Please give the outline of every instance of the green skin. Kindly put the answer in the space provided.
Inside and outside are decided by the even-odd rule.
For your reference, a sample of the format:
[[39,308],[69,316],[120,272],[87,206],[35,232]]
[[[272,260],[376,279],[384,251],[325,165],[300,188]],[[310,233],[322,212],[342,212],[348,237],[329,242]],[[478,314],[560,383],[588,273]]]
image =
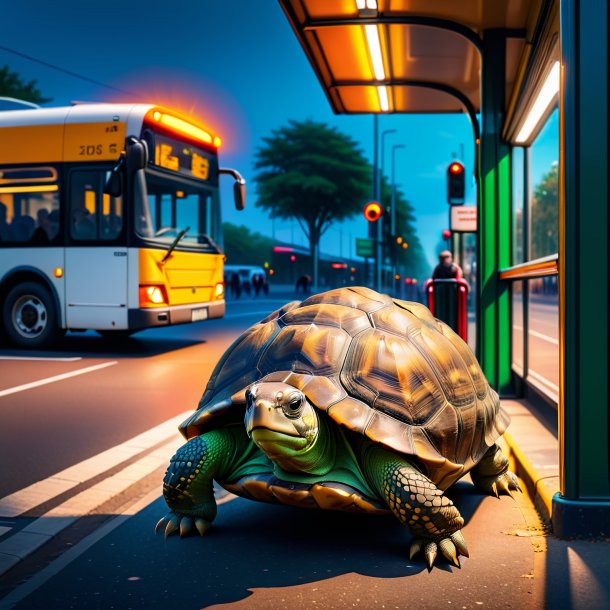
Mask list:
[[[343,431],[326,416],[316,411],[300,390],[284,383],[262,382],[251,387],[247,394],[245,426],[231,425],[202,434],[183,445],[172,458],[164,479],[163,493],[171,512],[159,521],[158,527],[165,526],[166,536],[179,530],[181,537],[195,529],[202,535],[208,530],[217,512],[213,491],[213,480],[242,496],[251,497],[239,484],[250,479],[275,477],[282,481],[308,484],[331,482],[346,485],[386,506],[414,535],[410,556],[423,551],[430,570],[439,551],[455,565],[459,567],[459,555],[469,555],[460,529],[464,522],[455,506],[418,468],[404,457],[365,439],[349,440]],[[471,472],[475,485],[487,493],[498,495],[519,488],[516,476],[508,470],[508,461],[495,444]]]

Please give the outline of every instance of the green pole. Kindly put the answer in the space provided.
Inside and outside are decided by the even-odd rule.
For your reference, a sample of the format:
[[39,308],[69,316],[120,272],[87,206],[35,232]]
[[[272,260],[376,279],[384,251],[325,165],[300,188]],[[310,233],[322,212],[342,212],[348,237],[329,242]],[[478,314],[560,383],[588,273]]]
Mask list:
[[606,0],[561,0],[561,33],[562,79],[560,98],[560,245],[559,249],[560,293],[560,389],[559,412],[560,492],[554,497],[552,518],[555,533],[561,537],[582,536],[610,536],[610,504],[609,329],[608,234],[609,230],[608,173],[608,8]]
[[511,241],[510,172],[510,150],[508,144],[502,140],[501,135],[505,103],[505,31],[492,29],[483,32],[482,67],[481,136],[478,202],[479,206],[479,234],[478,311],[479,331],[477,335],[477,352],[483,370],[491,385],[501,393],[511,391],[510,297],[509,288],[497,278],[499,269],[510,266]]

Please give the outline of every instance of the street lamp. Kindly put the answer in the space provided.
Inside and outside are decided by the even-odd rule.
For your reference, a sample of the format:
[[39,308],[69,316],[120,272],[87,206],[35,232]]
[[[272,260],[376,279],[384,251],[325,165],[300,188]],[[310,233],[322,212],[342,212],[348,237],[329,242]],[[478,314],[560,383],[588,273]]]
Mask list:
[[[405,148],[405,145],[394,145],[392,148],[391,183],[391,224],[390,228],[391,238],[393,241],[396,231],[396,221],[395,198],[395,151],[398,149]],[[392,250],[392,276],[396,275],[396,265],[397,261],[396,250],[394,247]]]
[[381,189],[381,181],[384,169],[384,152],[385,148],[384,144],[386,135],[397,132],[397,129],[390,129],[382,131],[381,136],[381,156],[380,171],[377,176],[378,184],[377,190],[379,201],[383,204],[382,200]]

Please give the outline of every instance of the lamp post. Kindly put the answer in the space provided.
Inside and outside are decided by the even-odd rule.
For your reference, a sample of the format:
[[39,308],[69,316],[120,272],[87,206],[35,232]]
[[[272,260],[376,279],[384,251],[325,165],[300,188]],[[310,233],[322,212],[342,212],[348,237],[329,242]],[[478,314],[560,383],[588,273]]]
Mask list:
[[[382,193],[382,178],[384,170],[385,137],[390,134],[398,132],[396,129],[387,129],[382,131],[381,136],[381,159],[380,166],[377,172],[376,179],[376,187],[377,199],[383,206]],[[378,291],[382,291],[382,280],[383,254],[383,247],[382,243],[383,237],[383,219],[379,220],[377,230],[377,236],[378,268]]]
[[391,254],[392,268],[392,278],[394,278],[396,274],[397,258],[395,245],[396,221],[395,196],[395,151],[398,149],[404,149],[405,145],[394,145],[392,148],[391,182],[391,223],[390,228],[392,248]]
[[377,175],[378,183],[377,193],[379,194],[380,202],[383,206],[383,202],[381,200],[381,181],[384,169],[384,163],[385,137],[389,134],[398,132],[396,129],[390,129],[382,131],[381,136],[381,157],[380,170]]

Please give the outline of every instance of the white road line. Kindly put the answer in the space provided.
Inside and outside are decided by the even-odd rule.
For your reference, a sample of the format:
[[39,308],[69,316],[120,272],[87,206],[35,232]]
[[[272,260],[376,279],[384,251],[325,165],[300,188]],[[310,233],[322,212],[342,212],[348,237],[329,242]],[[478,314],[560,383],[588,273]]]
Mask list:
[[6,572],[23,559],[31,554],[81,517],[91,513],[108,501],[169,462],[169,459],[180,443],[177,438],[168,443],[118,472],[70,498],[41,516],[13,535],[0,542],[0,575]]
[[[555,345],[559,345],[558,339],[549,336],[534,330],[528,330],[529,334],[536,337],[546,341]],[[523,332],[524,328],[518,325],[513,325],[513,329]]]
[[0,391],[0,397],[9,395],[34,388],[59,381],[76,376],[80,375],[111,366],[116,365],[118,361],[111,361],[65,373],[43,379],[29,383],[17,386]]
[[30,357],[16,356],[0,355],[0,360],[30,361],[46,361],[67,362],[71,362],[78,361],[82,360],[82,357]]
[[529,330],[529,334],[544,340],[555,345],[559,345],[559,343],[558,339],[549,336],[541,333],[534,330]]
[[[9,609],[27,597],[59,573],[101,540],[127,521],[131,517],[140,512],[159,498],[159,490],[153,490],[97,529],[61,555],[55,560],[24,583],[16,588],[0,601],[0,606],[5,604]],[[218,505],[228,502],[237,498],[232,493],[216,501]],[[155,524],[151,523],[151,531]]]
[[559,387],[546,378],[540,374],[529,368],[528,372],[528,376],[530,376],[542,384],[553,390],[557,394],[559,390]]
[[[0,516],[8,518],[14,518],[68,491],[76,486],[102,474],[141,453],[151,447],[172,438],[178,438],[177,426],[193,412],[187,411],[176,416],[151,429],[109,449],[59,472],[52,476],[40,481],[0,499]],[[167,455],[166,461],[172,456]]]

